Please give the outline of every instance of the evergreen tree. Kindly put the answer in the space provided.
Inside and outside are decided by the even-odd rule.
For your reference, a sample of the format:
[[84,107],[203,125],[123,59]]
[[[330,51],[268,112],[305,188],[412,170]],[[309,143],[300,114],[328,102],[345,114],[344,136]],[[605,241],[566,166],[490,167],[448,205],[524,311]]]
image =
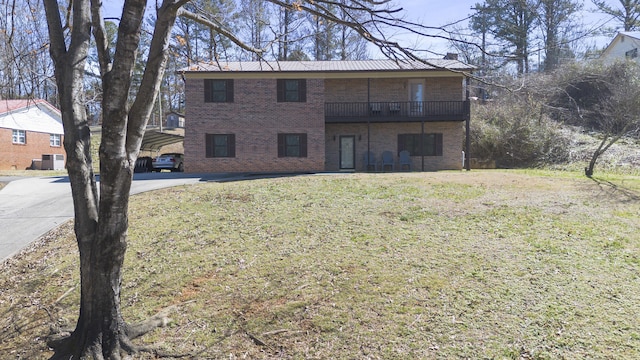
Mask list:
[[593,2],[602,13],[612,16],[618,21],[619,21],[625,31],[632,31],[640,29],[640,0],[619,0],[621,8],[611,6],[608,1],[600,0],[593,0]]

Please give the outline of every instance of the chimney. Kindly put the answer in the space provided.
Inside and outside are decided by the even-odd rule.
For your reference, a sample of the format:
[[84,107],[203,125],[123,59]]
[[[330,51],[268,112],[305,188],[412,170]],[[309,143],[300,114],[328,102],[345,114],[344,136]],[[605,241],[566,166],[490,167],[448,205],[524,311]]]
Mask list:
[[456,53],[448,53],[444,56],[444,60],[458,60],[458,54]]

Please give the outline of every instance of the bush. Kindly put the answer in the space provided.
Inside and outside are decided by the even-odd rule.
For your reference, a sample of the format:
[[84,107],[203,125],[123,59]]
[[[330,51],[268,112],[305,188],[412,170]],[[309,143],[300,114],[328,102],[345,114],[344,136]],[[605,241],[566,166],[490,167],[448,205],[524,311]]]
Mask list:
[[568,158],[570,141],[564,134],[560,125],[546,117],[539,109],[539,105],[534,106],[528,102],[520,100],[513,96],[509,96],[506,100],[475,106],[472,112],[472,116],[470,136],[471,140],[471,156],[483,160],[495,160],[498,167],[527,167],[564,162]]

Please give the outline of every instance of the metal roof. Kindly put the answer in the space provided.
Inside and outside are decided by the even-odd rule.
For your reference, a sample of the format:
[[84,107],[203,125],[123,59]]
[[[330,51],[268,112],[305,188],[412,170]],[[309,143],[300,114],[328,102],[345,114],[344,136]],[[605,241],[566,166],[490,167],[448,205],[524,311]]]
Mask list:
[[159,151],[161,147],[167,145],[184,141],[184,135],[172,134],[156,131],[146,131],[143,139],[141,147],[141,151]]
[[400,71],[429,71],[438,70],[471,71],[476,68],[457,60],[439,59],[433,59],[431,60],[417,61],[401,60],[403,61],[387,60],[333,61],[272,61],[234,62],[200,63],[182,69],[183,72],[314,72],[318,73],[327,72],[354,72],[381,71],[385,72]]
[[43,100],[0,100],[0,128],[6,128],[16,130],[21,130],[53,134],[63,134],[64,131],[60,113],[57,109],[47,102]]

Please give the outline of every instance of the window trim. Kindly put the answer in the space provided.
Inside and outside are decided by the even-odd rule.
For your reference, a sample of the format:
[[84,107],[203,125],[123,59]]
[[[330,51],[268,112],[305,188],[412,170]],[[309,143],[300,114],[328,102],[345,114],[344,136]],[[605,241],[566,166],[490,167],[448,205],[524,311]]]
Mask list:
[[[278,133],[278,158],[289,157],[297,157],[306,158],[308,154],[308,148],[307,133]],[[293,151],[290,152],[289,149],[292,145],[288,145],[287,139],[293,136],[298,136],[297,154],[293,154]]]
[[[235,134],[205,134],[205,158],[235,158]],[[220,137],[223,136],[226,138],[226,155],[216,155],[216,146],[215,141],[216,137]]]
[[[204,79],[204,103],[234,103],[234,79]],[[219,84],[224,82],[224,90],[215,90],[215,84]],[[220,95],[224,93],[224,101],[220,98],[216,98],[216,94]]]
[[[277,79],[277,102],[306,102],[307,98],[306,94],[307,92],[307,88],[306,79]],[[288,100],[287,94],[292,92],[291,90],[287,91],[287,84],[292,82],[296,82],[296,100]]]
[[[398,142],[398,155],[401,151],[406,150],[410,152],[410,156],[443,156],[443,133],[406,133],[404,134],[398,134],[397,138]],[[427,147],[431,141],[433,146]],[[434,137],[430,140],[426,137]],[[422,151],[420,151],[420,147],[422,147]]]
[[61,147],[62,145],[62,135],[60,134],[50,134],[50,147]]
[[27,137],[26,130],[12,129],[12,144],[21,145],[26,145],[27,141]]

